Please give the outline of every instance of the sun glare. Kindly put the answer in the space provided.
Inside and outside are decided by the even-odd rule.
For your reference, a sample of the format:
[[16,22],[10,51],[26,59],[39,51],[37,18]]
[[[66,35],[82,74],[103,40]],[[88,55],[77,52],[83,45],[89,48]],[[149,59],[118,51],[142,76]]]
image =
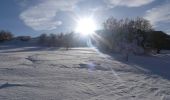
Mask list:
[[77,21],[77,25],[75,30],[76,32],[86,36],[94,33],[96,29],[96,25],[95,21],[91,18],[83,18]]

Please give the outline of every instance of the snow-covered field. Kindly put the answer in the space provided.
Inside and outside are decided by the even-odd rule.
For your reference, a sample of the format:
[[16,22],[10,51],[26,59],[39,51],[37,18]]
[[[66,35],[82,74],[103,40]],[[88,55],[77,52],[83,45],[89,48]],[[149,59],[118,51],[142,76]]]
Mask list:
[[0,100],[170,100],[170,54],[166,54],[158,55],[154,57],[136,56],[131,56],[129,62],[124,62],[116,59],[117,55],[115,54],[111,56],[105,55],[92,48],[75,48],[67,51],[63,49],[51,48],[26,47],[18,48],[0,47],[1,48],[0,53]]

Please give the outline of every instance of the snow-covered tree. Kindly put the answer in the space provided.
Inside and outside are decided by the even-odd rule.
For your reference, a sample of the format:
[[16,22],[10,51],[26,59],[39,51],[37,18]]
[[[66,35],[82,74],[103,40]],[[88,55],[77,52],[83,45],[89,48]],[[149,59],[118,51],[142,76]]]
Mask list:
[[[148,21],[144,19],[139,17],[132,19],[127,18],[118,20],[119,19],[117,19],[113,17],[109,17],[104,23],[104,30],[102,31],[103,33],[101,37],[102,37],[107,41],[108,41],[111,46],[110,50],[111,49],[113,50],[117,49],[121,52],[127,56],[129,54],[126,54],[126,52],[128,53],[132,52],[133,53],[138,53],[142,51],[143,51],[144,47],[145,33],[152,30],[152,26],[151,25]],[[99,35],[101,35],[100,33]],[[127,58],[129,57],[125,57]]]

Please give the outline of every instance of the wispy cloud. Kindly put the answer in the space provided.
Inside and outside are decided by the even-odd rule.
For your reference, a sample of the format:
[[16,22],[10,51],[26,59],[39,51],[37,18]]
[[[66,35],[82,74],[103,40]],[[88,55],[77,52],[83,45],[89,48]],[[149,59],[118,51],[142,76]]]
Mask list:
[[161,5],[154,8],[151,8],[153,9],[147,11],[145,16],[143,17],[149,20],[155,28],[157,28],[161,30],[163,30],[169,34],[170,34],[170,25],[169,27],[170,21],[170,2],[165,2],[165,3]]
[[156,0],[105,0],[106,3],[111,7],[120,6],[133,7],[139,7],[150,3]]
[[46,0],[42,2],[35,6],[30,7],[26,10],[20,14],[20,18],[24,21],[26,25],[34,29],[35,30],[41,31],[42,30],[51,30],[55,29],[63,23],[59,20],[57,20],[57,18],[56,14],[61,11],[72,11],[74,8],[76,4],[79,0],[66,0],[68,1],[64,0]]
[[[92,6],[89,11],[90,12],[98,12],[102,10],[100,9],[110,9],[107,7],[122,6],[133,7],[137,7],[148,4],[154,1],[155,0],[91,0],[93,1],[89,0],[38,0],[40,1],[37,5],[29,7],[29,8],[24,11],[20,14],[20,19],[24,21],[25,24],[33,29],[38,31],[47,30],[52,30],[56,29],[61,25],[64,23],[58,19],[57,18],[57,13],[60,12],[65,12],[69,11],[72,12],[76,9],[73,8],[80,9],[82,7],[76,4],[80,3],[82,1],[87,2],[91,1],[98,2],[102,2],[102,4],[99,3],[100,6]],[[21,2],[21,5],[24,5],[27,0],[23,0],[25,2]],[[105,7],[107,6],[105,5],[111,5],[109,6]],[[17,0],[17,1],[21,1],[22,0]],[[76,8],[76,7],[80,7],[80,8]],[[88,9],[89,8],[85,9],[88,10]]]
[[161,5],[152,9],[148,11],[147,12],[145,16],[146,19],[150,20],[153,25],[156,25],[160,23],[169,23],[170,21],[170,3],[166,3],[166,4]]

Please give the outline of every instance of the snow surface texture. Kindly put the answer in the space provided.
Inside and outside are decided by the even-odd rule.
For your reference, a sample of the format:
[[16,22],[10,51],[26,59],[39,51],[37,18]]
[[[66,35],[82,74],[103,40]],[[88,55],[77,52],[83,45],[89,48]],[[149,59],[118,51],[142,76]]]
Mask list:
[[170,60],[170,55],[166,54],[158,55],[154,57],[136,56],[132,56],[129,58],[129,62],[125,62],[118,59],[119,54],[115,54],[111,56],[105,55],[101,53],[94,49],[86,48],[76,48],[66,51],[65,49],[47,48],[30,47],[16,48],[0,47],[5,49],[0,49],[0,100],[170,100]]

